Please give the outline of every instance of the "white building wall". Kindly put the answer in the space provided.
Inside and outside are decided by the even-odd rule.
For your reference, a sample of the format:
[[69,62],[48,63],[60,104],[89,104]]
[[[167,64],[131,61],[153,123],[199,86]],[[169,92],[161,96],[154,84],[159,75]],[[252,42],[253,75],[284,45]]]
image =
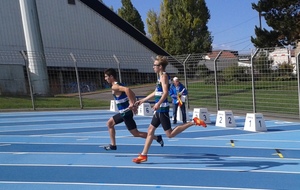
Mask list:
[[293,71],[294,74],[296,74],[296,61],[295,57],[291,57],[291,55],[290,50],[289,50],[286,48],[278,48],[274,50],[274,51],[269,54],[269,59],[272,60],[273,60],[272,68],[273,70],[277,70],[281,64],[285,63],[292,64],[294,68]]
[[276,65],[284,63],[289,63],[289,59],[290,55],[288,51],[288,49],[284,48],[279,48],[281,49],[276,49],[272,52],[269,54],[269,58],[274,61],[275,66]]

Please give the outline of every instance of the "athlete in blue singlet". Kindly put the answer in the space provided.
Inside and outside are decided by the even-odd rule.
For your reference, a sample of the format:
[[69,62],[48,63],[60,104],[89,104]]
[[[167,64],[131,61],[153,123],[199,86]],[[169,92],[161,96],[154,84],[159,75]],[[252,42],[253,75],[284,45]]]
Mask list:
[[168,64],[167,58],[163,56],[157,56],[154,62],[153,66],[154,72],[158,74],[158,79],[155,91],[146,97],[136,103],[139,105],[148,100],[154,97],[155,103],[153,107],[154,113],[151,123],[148,128],[148,135],[145,142],[144,148],[142,152],[138,157],[131,160],[136,163],[139,163],[147,161],[147,155],[153,140],[155,131],[160,124],[161,124],[164,130],[167,137],[171,138],[175,136],[194,124],[199,125],[206,127],[206,123],[198,118],[193,118],[193,121],[188,122],[182,125],[177,126],[173,129],[171,128],[171,124],[169,116],[169,110],[168,95],[169,87],[171,82],[170,77],[165,71]]
[[[129,88],[124,86],[117,81],[117,73],[115,69],[110,68],[104,71],[104,76],[105,74],[105,79],[108,83],[112,85],[111,90],[112,88],[112,93],[116,102],[117,107],[120,112],[116,114],[107,121],[108,130],[110,135],[111,144],[104,146],[104,150],[117,150],[115,134],[116,136],[115,125],[124,122],[127,128],[134,137],[139,137],[146,138],[148,133],[138,131],[136,123],[133,118],[134,115],[137,111],[137,106],[135,106],[135,95],[133,91]],[[153,137],[163,147],[164,143],[161,135]]]

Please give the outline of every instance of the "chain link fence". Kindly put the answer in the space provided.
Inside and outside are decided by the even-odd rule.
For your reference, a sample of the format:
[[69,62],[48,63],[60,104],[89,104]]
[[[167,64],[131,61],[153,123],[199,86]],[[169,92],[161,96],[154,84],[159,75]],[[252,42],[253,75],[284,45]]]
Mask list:
[[299,118],[299,79],[297,73],[299,73],[296,66],[299,62],[299,55],[295,56],[295,53],[288,50],[284,54],[275,48],[258,49],[249,54],[239,54],[233,51],[217,51],[200,55],[195,55],[179,56],[178,58],[184,65],[186,72],[179,72],[180,78],[184,79],[184,83],[188,85],[188,89],[190,93],[188,99],[189,108],[206,107],[215,112],[219,110],[231,110],[237,113],[262,113],[269,116],[280,117]]
[[[189,93],[187,103],[189,109],[204,107],[213,112],[220,110],[230,110],[241,113],[261,113],[272,116],[294,118],[299,118],[299,66],[299,52],[287,49],[270,48],[266,49],[257,49],[250,52],[242,52],[222,50],[199,54],[178,55],[169,57],[169,64],[167,71],[171,77],[178,77],[187,88]],[[71,103],[65,107],[81,108],[100,107],[94,102],[88,102],[93,93],[95,100],[104,100],[106,107],[110,103],[109,86],[104,79],[104,70],[108,68],[115,68],[119,74],[119,80],[126,85],[132,87],[154,86],[157,77],[152,68],[154,55],[128,55],[120,53],[95,52],[91,53],[82,53],[63,50],[65,51],[49,51],[42,55],[38,53],[22,51],[0,51],[0,97],[3,102],[9,97],[14,97],[16,104],[23,99],[31,102],[25,109],[47,108],[52,107],[46,104],[39,104],[36,100],[41,97],[56,98],[60,101],[68,101],[68,99],[58,99],[64,97],[75,98],[75,102]],[[102,92],[109,92],[103,97]],[[141,95],[138,90],[136,96]]]

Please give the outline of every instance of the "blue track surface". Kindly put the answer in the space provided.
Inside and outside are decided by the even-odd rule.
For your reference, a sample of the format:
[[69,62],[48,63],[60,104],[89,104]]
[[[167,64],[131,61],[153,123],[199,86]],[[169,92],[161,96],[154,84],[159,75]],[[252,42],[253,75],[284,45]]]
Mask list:
[[[119,189],[133,190],[140,189],[256,189],[298,190],[300,186],[300,122],[265,120],[268,132],[251,132],[242,130],[246,119],[240,116],[235,118],[238,127],[232,128],[216,127],[214,123],[216,119],[216,115],[211,115],[211,123],[205,128],[195,126],[188,129],[174,138],[167,139],[161,127],[157,129],[157,134],[162,134],[165,142],[164,148],[154,141],[149,153],[148,162],[136,164],[131,161],[143,149],[144,139],[131,137],[123,124],[116,126],[118,151],[105,151],[102,147],[110,142],[106,122],[115,113],[105,110],[89,110],[85,111],[22,112],[0,113],[0,190],[8,189],[19,190],[46,190],[50,189],[61,190],[70,189],[74,190]],[[152,117],[135,116],[140,131],[146,131]]]

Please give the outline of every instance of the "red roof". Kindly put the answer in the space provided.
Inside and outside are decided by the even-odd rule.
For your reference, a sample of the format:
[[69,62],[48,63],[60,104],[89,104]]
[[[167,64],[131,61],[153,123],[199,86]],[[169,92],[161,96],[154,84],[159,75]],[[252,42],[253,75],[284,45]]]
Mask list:
[[[232,58],[237,58],[237,53],[238,52],[234,51],[223,50],[219,58],[219,59],[221,58],[225,59]],[[221,50],[219,51],[213,51],[207,54],[207,57],[210,59],[215,59],[221,51]]]

